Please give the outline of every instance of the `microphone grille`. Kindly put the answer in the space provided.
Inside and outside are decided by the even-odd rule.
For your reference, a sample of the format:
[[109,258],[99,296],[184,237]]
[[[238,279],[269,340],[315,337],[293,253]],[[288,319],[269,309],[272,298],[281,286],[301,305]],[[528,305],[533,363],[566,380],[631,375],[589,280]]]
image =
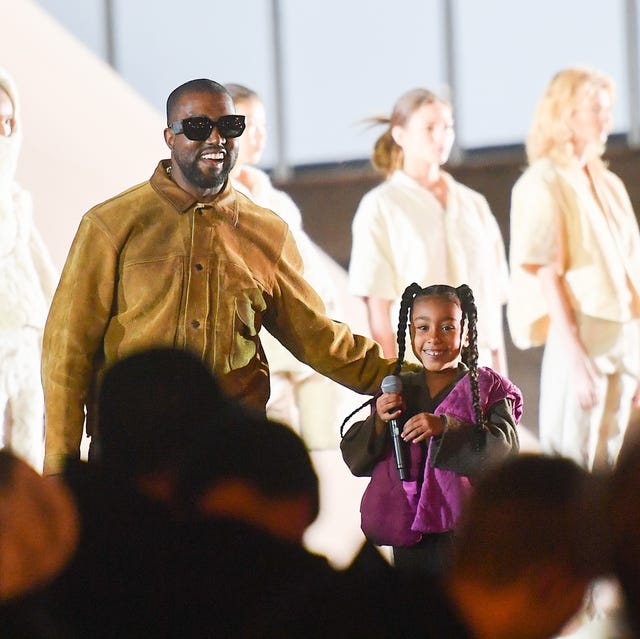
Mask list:
[[395,375],[389,375],[384,377],[381,384],[381,390],[386,393],[398,393],[402,392],[402,381],[400,377]]

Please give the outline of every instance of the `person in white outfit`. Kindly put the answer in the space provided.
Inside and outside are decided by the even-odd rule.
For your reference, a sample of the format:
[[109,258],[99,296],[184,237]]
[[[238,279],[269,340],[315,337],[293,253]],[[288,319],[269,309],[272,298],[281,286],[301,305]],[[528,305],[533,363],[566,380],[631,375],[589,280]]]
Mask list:
[[529,166],[516,183],[512,191],[510,261],[512,276],[507,316],[514,345],[523,348],[545,344],[540,383],[540,438],[543,451],[568,456],[589,470],[614,465],[620,450],[633,404],[637,404],[640,361],[640,232],[630,200],[622,181],[607,169],[601,157],[612,126],[613,82],[606,74],[587,68],[568,68],[556,74],[546,88],[536,110],[526,144]]
[[372,161],[375,168],[385,173],[387,179],[363,196],[352,222],[352,246],[349,272],[351,292],[366,301],[372,337],[382,345],[386,357],[396,356],[395,324],[402,292],[411,281],[424,284],[443,283],[456,287],[467,283],[474,291],[478,311],[479,363],[507,375],[503,328],[503,306],[506,302],[508,274],[503,240],[496,220],[483,196],[458,182],[441,167],[449,158],[454,139],[452,108],[447,102],[426,89],[419,88],[407,92],[398,99],[389,118],[375,119],[387,127],[374,146]]
[[0,69],[0,415],[2,419],[1,444],[29,463],[35,469],[41,473],[44,453],[43,395],[40,377],[41,339],[50,301],[56,286],[58,277],[47,250],[34,224],[30,195],[15,182],[15,174],[22,138],[18,96],[13,80],[4,70]]
[[[311,240],[303,228],[300,210],[288,194],[274,187],[268,174],[255,166],[261,159],[266,139],[266,116],[263,103],[256,92],[242,85],[230,83],[225,85],[233,99],[238,113],[245,115],[246,127],[240,143],[238,158],[231,174],[232,185],[260,205],[277,213],[289,226],[304,262],[304,276],[319,294],[325,304],[329,316],[338,320],[346,319],[339,290],[348,288],[346,272]],[[268,418],[287,424],[299,433],[310,450],[337,448],[339,441],[339,424],[344,414],[359,402],[359,396],[318,373],[298,360],[263,328],[260,339],[269,362],[271,393],[266,407]]]

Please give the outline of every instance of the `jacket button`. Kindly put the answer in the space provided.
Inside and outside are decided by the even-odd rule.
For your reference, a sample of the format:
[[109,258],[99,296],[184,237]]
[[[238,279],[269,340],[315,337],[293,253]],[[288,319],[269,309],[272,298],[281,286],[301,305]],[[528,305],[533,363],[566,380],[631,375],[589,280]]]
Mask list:
[[192,327],[197,329],[198,328],[200,327],[200,322],[197,320],[193,320],[191,323]]
[[201,271],[203,269],[203,265],[200,263],[196,263],[195,266],[196,270]]

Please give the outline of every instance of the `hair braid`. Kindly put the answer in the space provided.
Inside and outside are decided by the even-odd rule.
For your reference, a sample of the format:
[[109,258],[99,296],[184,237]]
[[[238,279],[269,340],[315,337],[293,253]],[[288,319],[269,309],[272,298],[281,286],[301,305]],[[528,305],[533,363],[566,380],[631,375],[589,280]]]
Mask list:
[[375,395],[374,397],[369,398],[345,417],[342,422],[339,429],[340,437],[344,438],[345,434],[344,432],[344,428],[348,421],[361,410],[367,406],[373,406],[376,399]]
[[[397,338],[398,350],[398,357],[393,371],[393,375],[399,375],[403,363],[406,346],[406,328],[409,311],[412,305],[415,296],[423,290],[417,283],[413,283],[407,287],[403,293],[400,306]],[[373,405],[376,398],[374,397],[368,399],[345,417],[340,427],[340,436],[344,438],[344,428],[348,421],[357,413],[368,405]]]
[[[477,309],[472,291],[468,285],[464,284],[456,288],[456,291],[460,300],[463,313],[463,318],[466,317],[468,329],[468,345],[463,351],[463,360],[469,369],[469,376],[476,422],[476,428],[484,437],[485,425],[485,416],[480,401],[480,396],[478,378],[478,357],[477,334]],[[479,439],[479,446],[482,442]]]
[[409,312],[412,306],[415,296],[423,290],[421,286],[414,282],[406,288],[402,295],[399,316],[397,334],[398,356],[393,374],[399,375],[404,359],[406,348],[406,330]]

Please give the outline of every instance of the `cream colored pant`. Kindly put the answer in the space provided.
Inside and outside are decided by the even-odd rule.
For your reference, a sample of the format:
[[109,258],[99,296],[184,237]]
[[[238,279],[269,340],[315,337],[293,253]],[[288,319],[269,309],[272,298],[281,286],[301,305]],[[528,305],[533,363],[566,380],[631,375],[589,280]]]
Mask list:
[[578,403],[572,368],[566,353],[566,343],[551,326],[542,359],[540,393],[540,438],[542,450],[547,453],[558,454],[571,458],[588,470],[612,466],[616,461],[628,424],[632,406],[632,399],[637,385],[640,356],[640,322],[636,320],[625,323],[612,322],[578,314],[576,319],[582,340],[599,375],[596,385],[598,401],[592,410],[583,410]]

